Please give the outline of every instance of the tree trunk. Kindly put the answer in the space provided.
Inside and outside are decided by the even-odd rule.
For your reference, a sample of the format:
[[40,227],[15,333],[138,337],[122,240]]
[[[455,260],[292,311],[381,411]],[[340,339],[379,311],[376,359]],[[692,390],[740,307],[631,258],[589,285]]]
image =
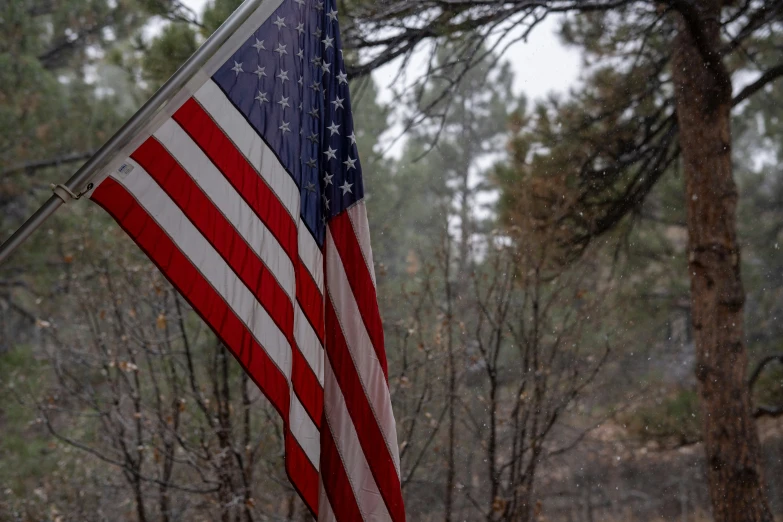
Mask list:
[[696,361],[696,373],[702,418],[709,486],[715,522],[772,521],[762,472],[760,445],[752,414],[749,391],[746,385],[747,356],[743,327],[744,291],[740,275],[739,250],[736,235],[737,189],[732,176],[730,123],[731,79],[717,51],[720,43],[719,28],[721,0],[700,0],[683,4],[672,64],[686,188],[689,268]]
[[453,292],[450,269],[451,257],[450,251],[451,243],[447,238],[445,245],[444,254],[444,275],[446,295],[446,317],[444,323],[446,329],[448,381],[448,394],[447,398],[448,420],[447,462],[445,508],[444,521],[449,522],[453,520],[453,511],[456,470],[455,454],[456,440],[456,415],[455,411],[456,393],[456,372],[454,352],[453,329],[454,312],[453,307]]

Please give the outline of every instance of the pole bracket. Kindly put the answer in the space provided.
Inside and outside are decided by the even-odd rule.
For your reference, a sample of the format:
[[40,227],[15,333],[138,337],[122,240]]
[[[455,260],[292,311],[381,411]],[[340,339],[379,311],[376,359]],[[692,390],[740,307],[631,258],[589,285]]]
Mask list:
[[64,184],[50,184],[51,189],[56,196],[60,198],[63,202],[67,204],[71,200],[77,200],[81,198],[85,193],[92,189],[93,185],[92,183],[89,183],[84,191],[77,194]]

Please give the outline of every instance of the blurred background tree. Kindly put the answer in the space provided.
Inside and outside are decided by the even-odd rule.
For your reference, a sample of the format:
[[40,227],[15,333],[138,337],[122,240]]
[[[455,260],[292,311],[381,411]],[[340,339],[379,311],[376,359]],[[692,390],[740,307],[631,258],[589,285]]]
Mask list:
[[[581,248],[619,227],[626,227],[663,175],[676,170],[683,174],[691,321],[695,351],[694,361],[713,514],[718,521],[772,520],[761,462],[762,456],[747,382],[748,360],[744,322],[745,289],[742,284],[737,223],[738,192],[732,169],[731,109],[759,93],[783,75],[778,49],[783,31],[783,11],[779,5],[761,1],[725,2],[721,0],[619,1],[610,0],[523,2],[495,5],[472,2],[449,4],[433,0],[401,0],[387,4],[363,4],[345,41],[367,51],[367,59],[351,71],[359,76],[400,56],[410,57],[421,44],[435,49],[455,41],[464,44],[448,63],[458,77],[475,66],[484,39],[501,42],[525,37],[547,14],[569,13],[562,26],[563,40],[582,49],[588,70],[583,89],[575,89],[567,101],[552,100],[535,111],[530,128],[521,131],[512,154],[517,167],[503,172],[506,223],[515,224],[514,210],[533,215],[533,227],[543,223],[559,236],[563,264],[578,258]],[[756,80],[733,94],[732,79],[740,71],[756,71]],[[392,32],[381,36],[375,31],[382,25]],[[548,227],[553,219],[559,228]]]

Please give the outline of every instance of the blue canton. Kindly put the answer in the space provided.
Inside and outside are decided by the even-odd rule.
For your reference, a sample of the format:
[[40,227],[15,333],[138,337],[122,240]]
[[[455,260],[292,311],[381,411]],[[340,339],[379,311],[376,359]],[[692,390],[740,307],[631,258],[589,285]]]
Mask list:
[[364,196],[363,185],[351,113],[347,79],[342,55],[335,0],[284,0],[280,6],[215,74],[212,78],[276,155],[300,190],[302,219],[319,245],[323,245],[326,224],[330,218],[346,209]]

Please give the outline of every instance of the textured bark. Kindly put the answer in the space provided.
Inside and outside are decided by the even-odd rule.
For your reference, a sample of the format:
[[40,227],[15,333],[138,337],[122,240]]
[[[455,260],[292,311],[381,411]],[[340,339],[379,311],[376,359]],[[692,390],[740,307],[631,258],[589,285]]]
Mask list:
[[699,0],[687,3],[688,12],[683,11],[675,44],[673,67],[681,145],[686,186],[689,264],[694,335],[696,351],[696,373],[704,433],[708,481],[715,522],[772,521],[761,465],[760,443],[752,414],[750,396],[746,383],[747,357],[743,327],[744,290],[740,275],[740,252],[736,236],[737,189],[732,176],[730,123],[731,89],[730,77],[720,57],[714,50],[718,48],[721,0]]

